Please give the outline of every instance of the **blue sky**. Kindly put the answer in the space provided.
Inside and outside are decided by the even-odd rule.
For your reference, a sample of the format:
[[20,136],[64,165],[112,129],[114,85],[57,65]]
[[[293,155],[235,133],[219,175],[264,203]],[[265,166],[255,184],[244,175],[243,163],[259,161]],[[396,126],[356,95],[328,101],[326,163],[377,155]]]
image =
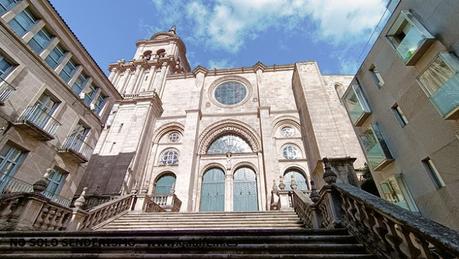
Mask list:
[[135,50],[135,41],[149,37],[157,31],[167,31],[171,25],[176,25],[178,34],[185,42],[187,49],[187,56],[192,67],[199,65],[212,68],[251,66],[258,61],[268,65],[293,63],[299,61],[316,60],[324,74],[350,74],[355,72],[364,56],[364,49],[373,30],[384,13],[386,0],[219,0],[213,1],[187,0],[80,0],[76,1],[60,0],[51,0],[52,3],[103,70],[107,71],[108,65],[122,58],[131,59]]

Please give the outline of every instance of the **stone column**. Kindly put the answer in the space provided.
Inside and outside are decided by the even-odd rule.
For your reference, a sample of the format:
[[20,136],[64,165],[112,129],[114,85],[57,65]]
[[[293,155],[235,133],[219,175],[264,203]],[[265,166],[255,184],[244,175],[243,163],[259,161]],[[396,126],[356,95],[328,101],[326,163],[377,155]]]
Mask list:
[[337,176],[337,182],[347,183],[358,187],[359,186],[357,177],[354,170],[353,164],[356,159],[356,158],[347,157],[343,157],[341,158],[328,158],[331,167],[334,172]]
[[225,177],[225,196],[224,211],[233,211],[233,180],[234,180],[232,171],[230,170],[226,170]]

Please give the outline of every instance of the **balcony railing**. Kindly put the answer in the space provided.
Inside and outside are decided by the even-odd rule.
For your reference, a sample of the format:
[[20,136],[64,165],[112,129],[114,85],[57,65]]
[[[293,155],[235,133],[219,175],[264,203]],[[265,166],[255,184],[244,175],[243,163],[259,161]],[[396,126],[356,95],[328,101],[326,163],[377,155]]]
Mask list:
[[87,162],[90,158],[93,151],[93,148],[82,139],[78,136],[69,136],[65,141],[60,150],[60,152],[69,153],[73,154],[76,158],[82,162]]
[[38,105],[29,106],[22,115],[19,119],[19,123],[26,125],[31,128],[37,133],[38,133],[38,137],[42,138],[46,140],[50,140],[53,139],[56,132],[58,128],[61,124],[51,115],[44,110]]
[[[0,194],[23,193],[28,193],[33,192],[33,188],[32,184],[26,182],[13,177],[8,176],[4,176],[0,178]],[[71,203],[71,200],[49,192],[45,191],[41,193],[53,202],[61,205],[67,207],[69,207]]]
[[3,104],[11,95],[16,89],[11,85],[2,79],[0,77],[0,104]]
[[393,160],[393,159],[388,149],[385,141],[379,131],[377,124],[372,124],[360,137],[361,141],[364,147],[364,150],[366,154],[369,166],[373,169],[377,170],[381,169]]

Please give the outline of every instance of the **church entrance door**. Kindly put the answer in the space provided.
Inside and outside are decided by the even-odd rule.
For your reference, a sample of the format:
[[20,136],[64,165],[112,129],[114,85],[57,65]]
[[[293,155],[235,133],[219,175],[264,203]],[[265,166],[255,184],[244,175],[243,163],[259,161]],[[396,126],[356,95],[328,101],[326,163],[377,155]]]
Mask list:
[[225,199],[225,175],[223,170],[218,168],[214,168],[207,170],[203,176],[200,204],[200,211],[224,211]]
[[257,211],[258,209],[257,187],[256,184],[256,176],[255,172],[251,169],[246,167],[241,168],[237,169],[234,175],[234,180],[233,203],[233,211]]

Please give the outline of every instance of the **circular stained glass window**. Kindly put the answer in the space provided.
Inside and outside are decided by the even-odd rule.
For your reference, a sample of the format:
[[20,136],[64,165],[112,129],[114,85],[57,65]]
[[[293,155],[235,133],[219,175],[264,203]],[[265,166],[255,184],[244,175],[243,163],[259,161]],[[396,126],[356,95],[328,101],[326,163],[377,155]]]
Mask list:
[[215,98],[219,103],[227,105],[232,105],[237,104],[244,100],[247,94],[247,90],[245,86],[242,84],[238,82],[234,81],[228,81],[230,82],[225,82],[219,85],[215,90],[214,94]]
[[176,143],[177,142],[180,140],[180,134],[177,132],[173,132],[169,134],[169,138],[170,142]]
[[163,165],[174,165],[178,164],[178,152],[174,149],[167,149],[161,154],[160,163]]
[[295,131],[294,128],[293,128],[289,126],[284,126],[286,127],[281,128],[281,132],[282,136],[286,137],[290,137],[294,135]]
[[283,154],[284,158],[291,160],[296,159],[298,159],[300,155],[297,147],[293,145],[288,145],[283,148]]

